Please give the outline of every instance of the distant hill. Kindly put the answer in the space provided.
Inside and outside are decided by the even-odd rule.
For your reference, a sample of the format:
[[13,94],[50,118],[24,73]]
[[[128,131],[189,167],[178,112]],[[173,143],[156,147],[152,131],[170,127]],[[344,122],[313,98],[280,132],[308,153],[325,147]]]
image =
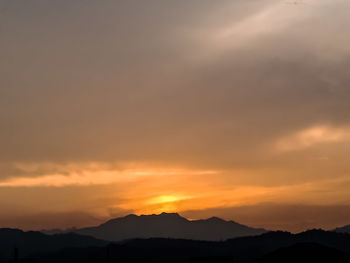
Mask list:
[[65,249],[59,252],[32,257],[22,263],[59,263],[63,262],[67,263],[80,262],[89,263],[122,262],[146,262],[161,263],[165,262],[176,263],[197,263],[209,262],[216,263],[229,262],[242,263],[273,262],[348,262],[350,252],[350,234],[344,234],[319,230],[312,230],[297,234],[293,234],[286,232],[270,232],[257,236],[236,238],[222,242],[156,238],[150,239],[137,239],[108,245],[104,247],[78,248]]
[[258,262],[263,263],[278,263],[282,262],[287,263],[294,263],[296,262],[301,263],[306,262],[308,263],[313,262],[317,263],[322,262],[327,262],[338,263],[343,262],[350,263],[350,255],[334,248],[327,247],[316,243],[298,243],[291,246],[282,248],[279,249],[262,257]]
[[276,231],[278,232],[270,232],[254,237],[246,237],[229,240],[226,242],[230,244],[232,254],[241,254],[242,251],[250,251],[247,255],[242,256],[253,256],[255,252],[255,257],[261,256],[264,254],[272,252],[278,249],[283,247],[287,247],[299,243],[316,243],[325,246],[338,249],[339,250],[350,254],[350,234],[346,234],[327,231],[316,229],[296,234],[292,234],[288,232]]
[[76,233],[92,236],[101,239],[112,241],[118,241],[139,238],[165,238],[188,239],[214,241],[224,240],[237,237],[258,235],[267,232],[263,229],[251,228],[247,226],[239,224],[233,221],[227,221],[214,217],[204,220],[188,220],[176,213],[163,213],[158,215],[143,215],[139,216],[133,215],[129,215],[124,217],[113,219],[99,226],[86,228],[75,230]]
[[103,246],[107,245],[108,242],[96,239],[92,237],[88,236],[84,236],[74,233],[64,234],[50,235],[46,235],[40,232],[36,232],[32,231],[26,232],[16,229],[7,229],[3,228],[5,229],[0,229],[0,262],[7,262],[11,257],[12,259],[14,247],[18,248],[20,257],[25,257],[32,254],[44,252],[45,253],[56,251],[66,247],[84,247],[95,246],[93,247]]
[[337,228],[333,230],[333,231],[341,233],[350,233],[350,225],[348,225],[346,226]]
[[39,232],[49,235],[60,234],[64,234],[74,232],[78,229],[74,227],[71,228],[69,228],[64,230],[56,228],[54,229],[43,229],[39,231]]

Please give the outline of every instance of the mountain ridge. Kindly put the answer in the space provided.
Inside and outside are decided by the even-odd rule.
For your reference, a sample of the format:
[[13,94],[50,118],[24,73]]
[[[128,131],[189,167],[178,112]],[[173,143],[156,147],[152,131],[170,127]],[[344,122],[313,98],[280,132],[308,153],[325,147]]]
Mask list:
[[176,263],[180,262],[184,263],[205,262],[220,263],[235,262],[239,263],[274,262],[349,262],[350,256],[350,234],[344,234],[316,229],[294,234],[288,232],[280,231],[268,232],[258,236],[251,236],[232,239],[221,242],[175,239],[157,238],[128,240],[124,242],[112,243],[105,247],[78,249],[67,249],[60,252],[46,255],[39,255],[32,258],[25,262],[49,263],[59,263],[63,262],[67,263],[80,262],[98,263],[121,262],[149,262],[158,263],[167,262]]
[[78,229],[73,232],[85,235],[89,235],[99,239],[111,241],[119,241],[138,238],[172,238],[214,241],[224,240],[237,237],[244,236],[258,235],[267,232],[264,228],[252,228],[233,221],[227,221],[217,217],[213,217],[206,219],[194,220],[190,220],[176,213],[163,213],[159,214],[143,215],[136,215],[132,214],[122,217],[111,219],[97,226]]
[[346,226],[336,228],[333,230],[332,231],[340,233],[350,233],[350,225],[344,225]]
[[49,252],[53,252],[57,251],[66,247],[84,247],[93,246],[95,247],[104,246],[109,243],[103,240],[99,240],[93,237],[89,236],[80,235],[76,233],[71,233],[48,235],[38,231],[24,231],[19,229],[7,228],[0,228],[0,262],[7,262],[12,256],[12,252],[15,247],[19,250],[19,254],[21,257],[29,255],[34,253]]

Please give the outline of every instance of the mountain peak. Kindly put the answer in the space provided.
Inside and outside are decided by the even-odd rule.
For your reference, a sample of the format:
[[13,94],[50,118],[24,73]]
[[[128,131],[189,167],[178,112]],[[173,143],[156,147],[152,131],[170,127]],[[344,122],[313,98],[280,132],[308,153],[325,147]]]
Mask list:
[[161,212],[163,213],[159,214],[159,216],[163,216],[164,218],[164,216],[169,217],[179,217],[183,218],[177,213],[171,213]]
[[158,218],[160,220],[165,220],[182,221],[188,221],[188,220],[177,213],[169,213],[163,212],[159,214],[146,215],[142,215],[139,217],[144,218],[150,218],[148,219],[154,218]]
[[177,213],[169,213],[163,212],[159,214],[147,214],[149,215],[142,214],[138,216],[132,214],[125,217],[124,218],[130,217],[147,218],[181,218],[185,219],[185,218],[181,216]]
[[128,215],[127,215],[123,218],[134,218],[138,216],[134,214],[130,214]]
[[170,213],[162,212],[161,214],[157,214],[145,215],[144,214],[140,215],[130,214],[123,217],[115,218],[111,219],[101,225],[106,225],[113,224],[117,223],[121,221],[133,221],[137,220],[138,221],[143,219],[147,219],[151,220],[152,218],[167,219],[172,219],[177,220],[179,219],[188,221],[187,220],[187,219],[181,216],[177,213]]
[[226,221],[225,220],[218,217],[213,216],[213,217],[208,218],[207,221],[216,222],[228,222]]

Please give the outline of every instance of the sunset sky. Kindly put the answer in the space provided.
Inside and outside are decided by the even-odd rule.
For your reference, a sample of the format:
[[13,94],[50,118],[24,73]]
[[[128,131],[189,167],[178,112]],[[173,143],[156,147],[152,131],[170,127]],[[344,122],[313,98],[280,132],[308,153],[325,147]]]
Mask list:
[[177,212],[190,219],[218,216],[252,226],[297,231],[318,227],[329,229],[350,223],[350,0],[340,0],[86,0],[0,0],[0,227],[17,227],[25,229],[64,228],[98,224],[110,218],[130,214],[148,214],[166,212]]

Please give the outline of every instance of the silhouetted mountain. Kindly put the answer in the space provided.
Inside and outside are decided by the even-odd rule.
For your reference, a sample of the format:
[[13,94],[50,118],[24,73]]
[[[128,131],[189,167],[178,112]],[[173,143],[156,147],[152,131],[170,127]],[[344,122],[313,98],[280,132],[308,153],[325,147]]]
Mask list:
[[350,255],[336,249],[327,247],[316,243],[298,243],[286,248],[281,248],[277,250],[262,257],[258,262],[263,263],[278,263],[282,262],[287,263],[292,263],[296,262],[300,263],[305,262],[309,263],[312,262],[327,262],[338,263],[343,262],[350,263]]
[[[29,258],[23,262],[38,263],[58,263],[62,262],[69,263],[78,262],[93,263],[116,262],[120,263],[127,262],[176,262],[187,263],[211,262],[215,263],[226,262],[244,263],[263,262],[317,262],[312,259],[318,259],[318,262],[350,262],[341,260],[347,260],[350,252],[350,235],[319,230],[312,230],[297,234],[293,234],[286,232],[269,232],[258,236],[244,237],[232,239],[222,242],[156,238],[148,239],[138,239],[126,241],[118,244],[111,244],[105,247],[75,248],[65,249],[59,252],[43,255],[39,255]],[[304,258],[300,258],[302,254],[306,254]],[[326,259],[329,261],[323,261],[320,259]]]
[[61,234],[71,233],[76,231],[78,229],[74,227],[71,228],[65,229],[64,230],[56,228],[54,229],[43,229],[38,232],[40,232],[48,235]]
[[20,257],[24,257],[30,255],[34,253],[45,252],[50,252],[59,250],[66,247],[73,247],[104,246],[108,243],[105,241],[99,240],[89,236],[84,236],[73,233],[66,234],[48,235],[38,232],[31,231],[27,232],[15,229],[0,229],[0,262],[8,262],[9,259],[12,258],[12,254],[14,247],[18,248]]
[[345,225],[347,226],[337,228],[333,230],[333,231],[341,233],[350,233],[350,225]]
[[243,236],[249,236],[258,235],[267,231],[263,229],[250,228],[232,221],[226,221],[215,217],[204,220],[196,220],[190,221],[176,213],[163,213],[159,215],[143,215],[139,216],[133,215],[129,215],[125,217],[113,219],[99,226],[80,229],[75,231],[76,233],[93,236],[97,238],[112,241],[118,241],[137,238],[150,238],[154,237],[163,238],[193,239],[198,240],[216,241]]
[[314,243],[338,249],[346,253],[350,253],[350,235],[341,233],[332,232],[321,230],[311,230],[297,234],[292,234],[288,232],[276,231],[278,232],[270,232],[254,237],[245,237],[226,241],[230,244],[232,253],[239,256],[241,258],[259,258],[265,254],[272,252],[280,248],[290,246],[299,243]]

